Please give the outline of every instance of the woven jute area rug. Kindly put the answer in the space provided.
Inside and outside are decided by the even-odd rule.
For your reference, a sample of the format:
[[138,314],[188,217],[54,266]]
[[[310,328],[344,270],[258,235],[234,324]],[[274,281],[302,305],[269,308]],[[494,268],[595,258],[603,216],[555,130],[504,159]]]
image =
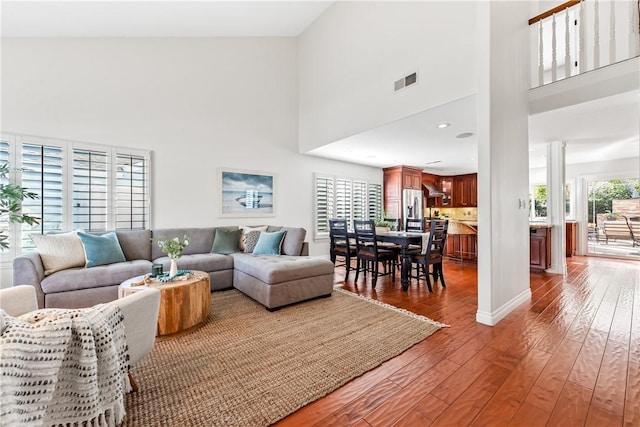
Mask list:
[[180,336],[157,341],[153,352],[132,371],[140,390],[127,396],[124,426],[267,426],[328,393],[398,354],[437,331],[442,325],[424,317],[336,289],[330,297],[305,302],[271,312],[236,290],[212,293],[212,312],[207,323],[193,332]]

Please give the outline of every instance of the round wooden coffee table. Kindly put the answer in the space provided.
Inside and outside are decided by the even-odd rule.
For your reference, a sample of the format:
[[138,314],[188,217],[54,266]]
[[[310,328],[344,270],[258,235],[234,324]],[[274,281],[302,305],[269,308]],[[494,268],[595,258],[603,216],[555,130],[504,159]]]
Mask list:
[[210,282],[208,273],[200,271],[194,271],[191,275],[185,278],[179,276],[171,282],[163,283],[153,279],[145,280],[145,276],[135,277],[124,282],[119,286],[118,295],[121,298],[131,293],[145,290],[151,287],[158,289],[161,293],[160,305],[157,326],[157,337],[165,336],[187,331],[203,324],[207,321],[210,312],[211,300]]

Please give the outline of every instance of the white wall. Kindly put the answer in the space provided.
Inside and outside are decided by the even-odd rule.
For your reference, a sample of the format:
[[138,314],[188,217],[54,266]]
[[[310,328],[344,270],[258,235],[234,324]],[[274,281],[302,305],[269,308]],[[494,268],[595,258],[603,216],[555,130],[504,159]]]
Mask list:
[[522,25],[528,18],[529,10],[517,1],[506,2],[482,2],[478,7],[478,119],[479,152],[478,163],[478,221],[481,232],[478,237],[478,310],[476,318],[479,322],[494,325],[518,305],[530,298],[529,277],[529,238],[527,201],[528,195],[528,90],[529,83],[528,28]]
[[[153,150],[152,227],[271,223],[306,227],[312,255],[328,254],[328,244],[312,242],[313,172],[336,173],[382,182],[382,170],[311,157],[298,154],[298,97],[297,44],[294,38],[177,39],[94,38],[90,39],[2,39],[2,126],[4,131]],[[218,219],[217,167],[263,171],[277,174],[277,202],[275,218]]]
[[[299,63],[300,77],[300,151],[306,152],[312,149],[454,100],[476,93],[475,31],[477,2],[452,1],[422,1],[418,2],[336,2],[299,37],[300,53]],[[393,84],[396,80],[418,70],[418,84],[394,93]]]

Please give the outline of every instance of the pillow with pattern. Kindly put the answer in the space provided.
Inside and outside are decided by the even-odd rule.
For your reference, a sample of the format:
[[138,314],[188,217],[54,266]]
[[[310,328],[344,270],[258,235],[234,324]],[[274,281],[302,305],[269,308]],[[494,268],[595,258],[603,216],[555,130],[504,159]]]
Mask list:
[[244,252],[247,253],[253,253],[255,247],[257,243],[260,236],[261,231],[255,230],[253,230],[248,232],[248,233],[244,235],[244,245],[245,247]]
[[[246,236],[247,236],[249,232],[254,231],[267,231],[268,226],[251,227],[245,226],[241,226],[240,228],[242,231],[239,244],[239,250],[248,253],[249,251],[246,250]],[[253,252],[253,248],[252,247],[250,252]],[[254,246],[255,248],[255,243]]]

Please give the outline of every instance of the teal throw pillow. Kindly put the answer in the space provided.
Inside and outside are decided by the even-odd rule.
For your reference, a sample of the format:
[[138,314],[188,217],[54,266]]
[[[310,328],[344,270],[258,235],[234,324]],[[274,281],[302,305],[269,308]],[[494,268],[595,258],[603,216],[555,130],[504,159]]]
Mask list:
[[242,231],[241,229],[236,230],[232,230],[216,229],[213,245],[211,252],[221,254],[229,254],[239,252],[239,244]]
[[254,255],[280,255],[283,241],[286,233],[286,229],[282,231],[274,232],[261,232],[253,252]]
[[115,232],[110,232],[99,236],[78,232],[81,241],[84,248],[86,261],[85,267],[89,268],[101,265],[105,265],[120,262],[125,262],[126,260]]

